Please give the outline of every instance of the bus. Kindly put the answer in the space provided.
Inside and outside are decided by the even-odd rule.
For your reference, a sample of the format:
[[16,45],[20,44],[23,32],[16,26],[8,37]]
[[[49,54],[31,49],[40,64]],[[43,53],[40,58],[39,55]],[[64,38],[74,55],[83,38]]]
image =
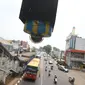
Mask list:
[[37,76],[40,75],[40,70],[39,72],[40,64],[40,59],[38,58],[33,58],[27,65],[25,70],[24,73],[24,79],[29,79],[36,80]]

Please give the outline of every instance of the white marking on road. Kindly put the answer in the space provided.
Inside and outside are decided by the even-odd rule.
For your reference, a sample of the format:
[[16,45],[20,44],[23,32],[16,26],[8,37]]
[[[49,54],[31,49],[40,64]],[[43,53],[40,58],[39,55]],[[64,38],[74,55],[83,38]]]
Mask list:
[[17,85],[16,83],[15,85]]
[[15,85],[18,85],[22,80],[24,76],[24,73],[20,79],[19,79]]
[[23,78],[23,77],[24,76],[20,77]]
[[42,81],[43,77],[42,79],[42,73],[41,76],[41,85],[42,85]]
[[[40,72],[42,72],[41,75],[41,85],[43,85],[43,71]],[[43,70],[43,59],[42,58],[44,57],[41,57],[41,70]]]
[[16,82],[19,83],[20,83],[20,81]]
[[23,78],[20,78],[20,82],[22,79]]

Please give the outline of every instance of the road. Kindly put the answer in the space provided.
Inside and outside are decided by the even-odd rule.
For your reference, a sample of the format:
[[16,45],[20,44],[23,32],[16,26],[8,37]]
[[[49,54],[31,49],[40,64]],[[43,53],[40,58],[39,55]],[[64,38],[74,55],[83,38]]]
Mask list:
[[[57,75],[58,79],[58,84],[56,85],[72,85],[68,82],[68,78],[67,73],[64,72],[59,70],[58,69],[54,61],[54,64],[53,62],[54,68],[51,72],[51,76],[49,77],[48,78],[48,73],[50,66],[48,63],[46,64],[46,61],[45,63],[43,56],[41,59],[41,68],[40,66],[41,70],[41,73],[40,78],[39,76],[35,82],[30,81],[26,81],[22,80],[20,84],[21,85],[54,85],[53,81],[55,73]],[[45,71],[45,66],[47,65],[48,69],[46,73]]]

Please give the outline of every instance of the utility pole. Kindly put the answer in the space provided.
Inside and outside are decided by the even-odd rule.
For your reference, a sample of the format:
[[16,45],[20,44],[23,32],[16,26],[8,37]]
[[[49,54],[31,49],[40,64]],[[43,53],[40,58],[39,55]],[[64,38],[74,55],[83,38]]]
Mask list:
[[62,52],[61,50],[60,57],[60,62],[62,57]]

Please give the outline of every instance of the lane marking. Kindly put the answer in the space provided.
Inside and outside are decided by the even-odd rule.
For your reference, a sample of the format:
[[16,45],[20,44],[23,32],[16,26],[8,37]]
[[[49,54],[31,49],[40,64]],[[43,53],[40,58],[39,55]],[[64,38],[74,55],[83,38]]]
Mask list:
[[41,57],[41,85],[43,85],[43,57]]
[[16,82],[19,83],[20,83],[20,81]]
[[22,79],[23,78],[20,78],[20,82]]
[[15,85],[17,85],[16,83]]
[[19,85],[23,78],[23,75],[17,82],[15,85]]

